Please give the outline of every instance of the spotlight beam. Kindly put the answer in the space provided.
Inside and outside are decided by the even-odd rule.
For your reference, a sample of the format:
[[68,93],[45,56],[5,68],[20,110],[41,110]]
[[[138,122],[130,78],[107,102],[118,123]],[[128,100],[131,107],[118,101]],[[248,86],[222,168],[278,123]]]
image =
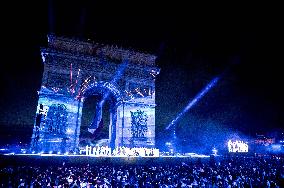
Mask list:
[[174,125],[175,125],[178,120],[191,108],[208,92],[212,87],[214,87],[219,80],[219,77],[215,77],[214,79],[209,82],[206,86],[206,87],[203,88],[187,105],[182,112],[177,115],[175,119],[171,121],[171,122],[165,129],[167,130]]
[[[97,104],[96,110],[96,114],[94,118],[92,123],[88,129],[88,131],[92,133],[93,134],[95,130],[99,127],[99,125],[102,120],[102,107],[105,102],[109,96],[110,95],[110,91],[107,91],[107,92],[103,94],[102,100]],[[124,61],[118,68],[116,72],[114,77],[113,78],[110,83],[113,84],[117,82],[122,76],[128,64],[128,61]]]
[[[122,76],[128,64],[128,61],[124,61],[118,68],[118,70],[117,70],[115,75],[110,83],[113,84],[117,82]],[[99,103],[100,106],[104,106],[103,105],[105,101],[108,97],[110,93],[110,91],[106,91],[108,92],[104,94],[103,97],[103,98]]]

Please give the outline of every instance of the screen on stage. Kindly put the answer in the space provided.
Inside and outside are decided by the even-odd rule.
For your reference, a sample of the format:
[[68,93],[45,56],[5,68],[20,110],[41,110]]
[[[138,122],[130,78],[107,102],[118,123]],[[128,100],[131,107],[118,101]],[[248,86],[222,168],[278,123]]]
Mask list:
[[248,152],[248,144],[243,141],[238,140],[234,141],[230,140],[228,142],[228,151],[231,152],[235,153],[240,152],[244,153]]

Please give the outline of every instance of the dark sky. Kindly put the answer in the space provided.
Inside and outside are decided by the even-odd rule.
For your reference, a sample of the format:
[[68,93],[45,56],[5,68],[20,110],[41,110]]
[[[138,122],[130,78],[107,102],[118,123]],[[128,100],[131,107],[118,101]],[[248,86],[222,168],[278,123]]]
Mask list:
[[[69,2],[48,0],[41,2],[25,4],[13,3],[3,6],[1,29],[3,33],[1,37],[1,54],[0,81],[1,85],[0,102],[0,120],[1,126],[28,127],[32,126],[37,104],[37,91],[40,87],[43,68],[40,57],[40,47],[47,45],[46,34],[53,33],[60,36],[73,37],[80,39],[90,39],[101,42],[152,53],[158,56],[157,65],[161,68],[161,72],[156,81],[157,125],[158,135],[164,128],[212,78],[223,73],[225,69],[230,68],[215,87],[181,119],[178,125],[180,132],[192,127],[204,126],[214,131],[217,125],[229,130],[241,131],[247,134],[274,130],[283,127],[284,121],[283,100],[283,86],[284,76],[282,66],[283,60],[281,46],[283,45],[280,14],[276,8],[263,5],[244,6],[240,5],[204,5],[168,3],[134,2],[121,4],[108,1],[102,4],[95,1]],[[216,125],[214,129],[211,124]]]

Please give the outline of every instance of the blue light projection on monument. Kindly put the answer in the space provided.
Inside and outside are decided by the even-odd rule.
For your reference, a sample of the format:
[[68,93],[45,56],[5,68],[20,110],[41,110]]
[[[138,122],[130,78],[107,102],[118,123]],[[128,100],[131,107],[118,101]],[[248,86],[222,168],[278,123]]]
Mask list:
[[219,77],[216,77],[207,84],[206,87],[203,88],[193,99],[194,100],[191,100],[181,113],[178,114],[175,119],[171,121],[171,122],[165,129],[167,130],[176,124],[177,121],[189,110],[205,95],[208,91],[216,85],[219,80]]
[[63,153],[67,152],[71,153],[78,152],[81,127],[82,110],[84,107],[84,100],[88,97],[98,97],[99,101],[93,105],[101,107],[108,100],[110,104],[109,112],[102,112],[110,116],[108,145],[112,148],[120,146],[125,146],[129,147],[132,136],[130,131],[131,123],[131,112],[140,110],[146,113],[148,117],[147,124],[147,131],[144,131],[144,140],[135,142],[135,146],[150,147],[155,147],[155,77],[159,74],[160,70],[155,64],[156,56],[112,46],[93,43],[48,35],[48,48],[42,48],[41,53],[44,69],[41,87],[39,93],[38,105],[31,142],[31,152]]

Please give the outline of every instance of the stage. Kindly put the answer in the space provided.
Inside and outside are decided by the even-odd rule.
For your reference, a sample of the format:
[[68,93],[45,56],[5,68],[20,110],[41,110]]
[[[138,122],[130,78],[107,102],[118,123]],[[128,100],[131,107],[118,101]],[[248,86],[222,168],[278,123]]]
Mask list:
[[71,154],[66,155],[56,154],[46,154],[42,153],[34,154],[21,154],[11,153],[3,154],[3,155],[8,156],[30,156],[47,157],[79,157],[96,158],[207,158],[211,156],[209,155],[199,154],[193,153],[189,153],[182,155],[183,154],[169,155],[162,155],[158,157],[144,156],[145,157],[137,156],[122,157],[118,156],[95,156],[89,155]]
[[96,157],[84,155],[70,155],[48,154],[22,154],[9,153],[0,155],[1,166],[14,165],[27,165],[31,166],[36,165],[50,165],[52,162],[52,165],[62,165],[63,162],[67,164],[95,164],[123,165],[125,164],[138,165],[161,164],[165,163],[172,164],[176,164],[184,162],[192,162],[200,160],[204,161],[209,161],[210,157],[209,155],[203,155],[192,153],[189,155],[162,156],[158,157],[117,157],[113,156],[109,157]]

